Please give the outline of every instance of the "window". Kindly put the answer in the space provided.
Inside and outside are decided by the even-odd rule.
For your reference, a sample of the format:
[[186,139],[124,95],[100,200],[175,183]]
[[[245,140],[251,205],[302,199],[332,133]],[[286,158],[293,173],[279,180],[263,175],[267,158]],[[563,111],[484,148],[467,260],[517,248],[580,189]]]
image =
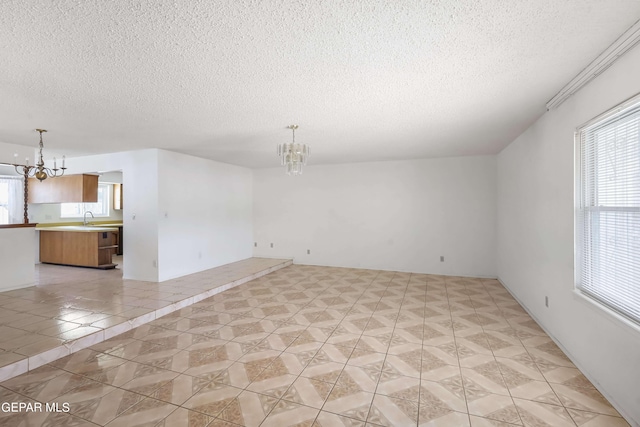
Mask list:
[[640,324],[640,100],[635,97],[635,101],[629,102],[578,130],[577,138],[579,161],[579,173],[577,177],[576,260],[576,287],[585,294],[628,318]]
[[11,224],[23,222],[23,179],[19,177],[0,176],[0,224]]
[[92,212],[95,217],[102,217],[109,216],[110,202],[110,184],[100,183],[98,186],[98,201],[95,203],[61,203],[61,218],[68,218],[83,217],[85,212],[89,211]]
[[0,182],[0,224],[9,224],[9,186],[8,182]]

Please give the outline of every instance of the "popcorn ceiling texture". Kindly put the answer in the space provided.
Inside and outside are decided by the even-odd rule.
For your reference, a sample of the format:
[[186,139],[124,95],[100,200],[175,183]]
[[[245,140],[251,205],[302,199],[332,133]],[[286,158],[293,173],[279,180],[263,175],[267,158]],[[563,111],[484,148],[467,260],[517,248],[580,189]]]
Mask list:
[[289,124],[300,124],[297,139],[313,145],[312,164],[497,153],[544,111],[544,103],[640,17],[639,0],[433,1],[417,0],[255,1],[223,0],[129,1],[73,0],[3,0],[0,5],[0,142],[36,146],[35,127],[49,128],[45,143],[47,149],[75,154],[89,154],[158,147],[250,167],[276,167],[275,143],[290,140]]

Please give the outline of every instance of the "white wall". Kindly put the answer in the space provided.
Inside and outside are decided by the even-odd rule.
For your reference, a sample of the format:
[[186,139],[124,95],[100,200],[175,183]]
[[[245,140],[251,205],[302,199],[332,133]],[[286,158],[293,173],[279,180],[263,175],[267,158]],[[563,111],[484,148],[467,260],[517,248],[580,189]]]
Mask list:
[[167,151],[160,150],[158,159],[159,163],[158,189],[159,193],[159,280],[162,281],[252,257],[252,173],[249,169]]
[[[258,245],[254,250],[254,256],[277,257],[293,257],[295,263],[379,269],[439,274],[495,277],[496,160],[494,156],[483,156],[315,166],[307,166],[301,176],[287,176],[282,168],[254,170],[254,240]],[[445,262],[440,262],[440,255],[445,256]]]
[[158,253],[158,222],[159,218],[158,207],[158,150],[154,149],[120,153],[123,157],[122,165],[123,177],[123,243],[124,265],[123,278],[128,279],[151,281],[155,282],[159,280],[159,272],[157,267]]
[[[498,155],[498,277],[538,321],[561,345],[575,362],[622,413],[640,425],[640,328],[631,327],[588,302],[574,292],[574,132],[578,126],[632,96],[640,92],[640,48],[636,48],[554,111],[548,112]],[[550,306],[545,309],[544,296],[549,296]]]
[[31,227],[25,227],[23,228],[4,228],[0,229],[0,292],[33,285],[35,278],[35,271],[33,255],[35,251],[35,228]]

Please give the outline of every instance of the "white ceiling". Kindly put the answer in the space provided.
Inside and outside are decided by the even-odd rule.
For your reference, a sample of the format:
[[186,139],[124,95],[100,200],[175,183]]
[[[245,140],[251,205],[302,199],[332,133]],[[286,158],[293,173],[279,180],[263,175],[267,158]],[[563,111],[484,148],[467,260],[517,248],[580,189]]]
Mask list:
[[440,0],[242,1],[238,0],[114,1],[92,0],[1,0],[0,5],[0,142],[37,146],[36,126],[46,128],[44,152],[65,152],[71,156],[158,147],[249,167],[277,167],[275,144],[291,140],[290,123],[301,125],[295,139],[312,145],[310,164],[484,154],[497,153],[543,113],[545,103],[566,83],[640,18],[640,0]]

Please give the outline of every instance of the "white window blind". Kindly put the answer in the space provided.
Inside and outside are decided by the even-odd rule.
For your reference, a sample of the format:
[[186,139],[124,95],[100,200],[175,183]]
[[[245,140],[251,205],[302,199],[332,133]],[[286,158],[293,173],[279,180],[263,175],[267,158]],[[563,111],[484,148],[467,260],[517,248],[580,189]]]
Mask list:
[[23,179],[20,177],[0,176],[0,224],[15,224],[23,222],[24,190],[23,183]]
[[594,299],[640,324],[640,103],[636,103],[579,131],[580,171],[578,189],[579,208],[577,214],[577,288]]

